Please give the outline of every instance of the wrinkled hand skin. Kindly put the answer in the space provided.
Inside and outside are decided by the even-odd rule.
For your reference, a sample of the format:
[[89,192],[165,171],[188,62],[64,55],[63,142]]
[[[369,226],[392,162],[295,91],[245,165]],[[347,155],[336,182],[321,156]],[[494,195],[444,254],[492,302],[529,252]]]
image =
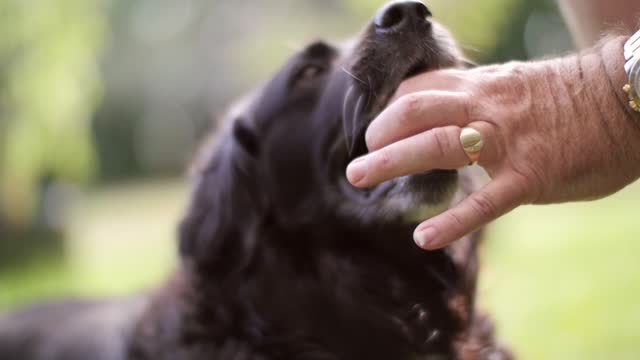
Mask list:
[[544,204],[597,199],[614,193],[640,177],[640,115],[630,109],[626,96],[621,90],[626,81],[622,51],[626,37],[609,37],[589,51],[562,58],[532,62],[516,62],[467,70],[443,70],[419,75],[404,82],[399,88],[394,101],[370,126],[366,138],[370,153],[359,160],[366,170],[365,175],[349,166],[346,177],[357,187],[368,187],[393,177],[438,168],[454,169],[464,167],[469,162],[458,141],[461,128],[468,126],[482,132],[485,142],[479,163],[493,179],[485,187],[443,214],[427,220],[417,228],[414,237],[418,245],[426,249],[440,248],[523,204]]

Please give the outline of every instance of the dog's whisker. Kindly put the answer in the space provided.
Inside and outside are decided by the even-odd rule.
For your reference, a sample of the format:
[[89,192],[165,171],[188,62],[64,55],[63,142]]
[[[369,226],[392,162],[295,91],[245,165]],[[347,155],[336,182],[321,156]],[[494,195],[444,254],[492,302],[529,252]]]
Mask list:
[[436,53],[437,49],[436,50],[429,41],[427,41],[423,43],[424,47],[425,45],[429,53]]
[[[373,86],[373,82],[370,75],[368,75],[367,80],[368,78],[369,86],[369,94],[370,98],[372,97],[376,99],[378,98],[377,94],[374,87]],[[367,106],[369,106],[369,100],[368,98]]]
[[[354,109],[351,117],[352,129],[354,129],[354,136],[360,136],[361,130],[366,125],[359,121],[362,114],[362,111],[364,107],[365,101],[364,102],[365,96],[363,95],[359,95]],[[350,142],[350,148],[349,152],[350,156],[353,156],[353,151],[357,150],[355,145],[359,139],[352,138]]]
[[357,129],[359,125],[364,125],[359,122],[360,116],[362,113],[363,108],[364,110],[364,105],[363,98],[364,100],[364,95],[360,95],[357,100],[356,105],[354,109],[352,117],[353,127],[355,129]]
[[349,153],[351,153],[351,135],[347,125],[350,118],[348,115],[350,111],[349,112],[350,104],[349,106],[354,90],[353,84],[347,91],[344,99],[342,115],[343,123],[344,138],[346,143],[347,151]]
[[341,67],[342,71],[354,79],[363,84],[366,86],[370,86],[370,84],[369,84],[356,76],[352,73],[348,71],[345,67]]
[[433,268],[429,268],[429,273],[437,280],[447,289],[450,290],[454,288],[453,283],[452,285],[450,281],[447,281],[445,277],[434,269]]
[[459,44],[460,45],[458,46],[464,50],[473,52],[479,54],[480,54],[483,52],[478,48],[468,44]]

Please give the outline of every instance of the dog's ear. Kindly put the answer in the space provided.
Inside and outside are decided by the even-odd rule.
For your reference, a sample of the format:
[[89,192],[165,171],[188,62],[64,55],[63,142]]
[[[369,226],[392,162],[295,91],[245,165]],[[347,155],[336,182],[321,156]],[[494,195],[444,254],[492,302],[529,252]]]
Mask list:
[[257,153],[258,147],[253,133],[243,126],[235,126],[237,122],[224,132],[216,145],[211,145],[203,152],[204,157],[194,176],[194,187],[189,207],[179,229],[179,240],[180,254],[184,259],[192,261],[198,266],[204,266],[220,274],[231,271],[246,263],[251,240],[249,233],[260,219],[260,200],[257,196],[259,189],[256,161],[251,155]]
[[240,118],[234,121],[232,134],[235,140],[246,152],[246,153],[254,158],[258,156],[260,149],[259,142],[259,138],[255,129],[245,118]]

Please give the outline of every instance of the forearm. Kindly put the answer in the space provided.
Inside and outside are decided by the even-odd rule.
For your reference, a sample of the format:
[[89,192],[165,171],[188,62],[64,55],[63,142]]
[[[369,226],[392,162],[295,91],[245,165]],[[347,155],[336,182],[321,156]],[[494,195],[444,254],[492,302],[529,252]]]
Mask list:
[[638,27],[640,16],[640,2],[633,0],[560,0],[560,6],[569,27],[573,35],[576,45],[580,48],[586,48],[592,46],[601,38],[603,34],[614,29],[630,34]]

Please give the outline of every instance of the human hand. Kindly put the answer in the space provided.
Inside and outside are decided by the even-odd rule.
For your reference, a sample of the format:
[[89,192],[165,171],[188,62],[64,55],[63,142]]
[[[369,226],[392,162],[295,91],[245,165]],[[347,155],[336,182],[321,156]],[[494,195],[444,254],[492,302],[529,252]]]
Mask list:
[[406,81],[401,85],[391,105],[372,122],[366,134],[366,142],[371,153],[349,164],[346,176],[355,187],[370,187],[392,178],[435,169],[456,169],[469,165],[469,159],[463,150],[459,138],[462,127],[470,127],[483,134],[484,144],[479,161],[492,179],[487,185],[447,211],[426,221],[417,227],[413,238],[424,250],[441,248],[521,205],[531,203],[539,204],[594,199],[608,195],[622,188],[640,176],[640,115],[631,113],[621,92],[625,79],[622,55],[623,38],[618,38],[584,54],[540,62],[503,64],[467,70],[444,70],[423,74]]

